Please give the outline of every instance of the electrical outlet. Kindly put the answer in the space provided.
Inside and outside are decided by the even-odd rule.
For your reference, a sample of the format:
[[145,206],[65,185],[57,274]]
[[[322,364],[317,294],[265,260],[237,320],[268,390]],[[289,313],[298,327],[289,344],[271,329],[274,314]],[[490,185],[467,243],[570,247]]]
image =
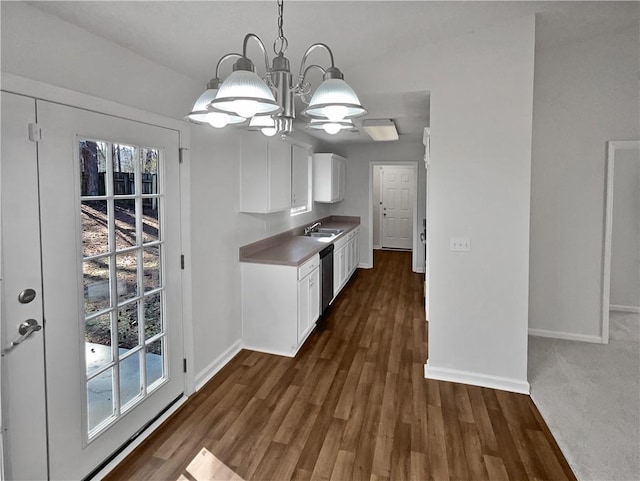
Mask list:
[[450,240],[450,250],[460,252],[470,252],[470,238],[455,238],[451,237]]

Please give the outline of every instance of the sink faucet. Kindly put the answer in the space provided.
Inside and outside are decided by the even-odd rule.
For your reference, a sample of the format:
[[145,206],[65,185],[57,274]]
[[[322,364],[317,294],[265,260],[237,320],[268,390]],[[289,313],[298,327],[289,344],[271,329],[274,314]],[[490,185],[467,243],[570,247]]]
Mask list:
[[305,227],[304,232],[305,235],[309,234],[311,232],[316,228],[320,226],[321,226],[321,222],[317,222],[309,226]]

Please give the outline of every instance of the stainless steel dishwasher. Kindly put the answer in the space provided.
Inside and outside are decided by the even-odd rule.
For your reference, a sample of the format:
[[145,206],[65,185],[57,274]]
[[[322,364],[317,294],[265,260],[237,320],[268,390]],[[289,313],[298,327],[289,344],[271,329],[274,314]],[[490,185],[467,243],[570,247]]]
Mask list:
[[327,310],[331,301],[333,298],[333,257],[334,245],[330,244],[319,253],[320,261],[321,289],[321,295],[320,316],[321,320]]

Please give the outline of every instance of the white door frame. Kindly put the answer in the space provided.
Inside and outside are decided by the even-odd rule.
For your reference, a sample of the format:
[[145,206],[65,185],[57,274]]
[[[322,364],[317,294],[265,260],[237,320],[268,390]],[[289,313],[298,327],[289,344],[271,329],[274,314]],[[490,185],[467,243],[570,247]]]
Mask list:
[[413,214],[412,227],[413,231],[412,248],[412,268],[413,272],[423,272],[423,269],[418,265],[417,252],[419,240],[416,234],[418,231],[418,211],[417,206],[418,188],[418,174],[417,161],[370,161],[369,172],[369,181],[368,218],[370,228],[368,230],[368,253],[369,257],[368,262],[369,266],[373,267],[373,176],[374,168],[379,166],[402,167],[409,167],[413,169],[413,181],[414,193],[412,202],[413,206]]
[[[182,274],[183,300],[182,299],[184,356],[187,361],[188,369],[185,375],[185,396],[170,408],[110,462],[97,476],[102,477],[112,469],[140,444],[165,420],[182,405],[188,396],[195,392],[195,383],[193,343],[192,291],[191,264],[190,176],[189,150],[190,142],[190,127],[186,122],[100,98],[1,71],[2,85],[0,90],[4,91],[109,115],[178,131],[181,155],[180,172],[181,208],[181,228],[182,250],[185,259]],[[0,469],[0,481],[5,476]],[[4,460],[0,452],[0,463]]]
[[633,149],[640,149],[640,141],[607,141],[605,199],[604,237],[603,258],[602,304],[601,343],[608,344],[609,340],[609,318],[611,279],[611,259],[613,215],[614,179],[616,153],[618,150]]

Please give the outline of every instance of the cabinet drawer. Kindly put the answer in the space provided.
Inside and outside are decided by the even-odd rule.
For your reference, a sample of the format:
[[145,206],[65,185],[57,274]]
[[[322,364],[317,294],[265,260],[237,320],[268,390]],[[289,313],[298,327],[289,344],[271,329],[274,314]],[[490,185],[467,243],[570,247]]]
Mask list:
[[316,270],[319,266],[319,255],[315,255],[298,268],[298,280],[302,279],[312,272],[315,268]]

